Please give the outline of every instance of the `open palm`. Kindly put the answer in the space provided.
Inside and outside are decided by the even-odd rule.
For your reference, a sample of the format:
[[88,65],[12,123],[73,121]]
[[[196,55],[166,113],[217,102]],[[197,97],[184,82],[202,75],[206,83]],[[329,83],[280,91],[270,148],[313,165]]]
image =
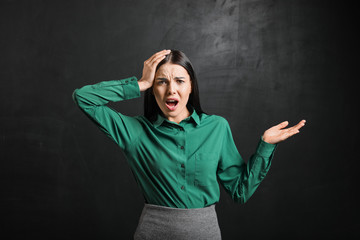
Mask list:
[[299,133],[299,129],[304,126],[306,121],[305,120],[301,120],[298,124],[294,125],[293,127],[285,128],[289,123],[288,121],[285,121],[277,125],[270,128],[264,132],[263,136],[263,140],[268,143],[273,144],[283,141],[292,136],[298,133]]

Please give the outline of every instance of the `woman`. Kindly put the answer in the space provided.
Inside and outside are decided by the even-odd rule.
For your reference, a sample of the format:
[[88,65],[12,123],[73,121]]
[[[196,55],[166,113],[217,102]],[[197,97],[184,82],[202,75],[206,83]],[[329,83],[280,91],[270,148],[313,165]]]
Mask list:
[[[228,122],[223,117],[205,114],[202,110],[200,104],[197,81],[191,62],[180,50],[164,50],[156,53],[144,62],[142,77],[138,80],[134,76],[126,79],[106,81],[76,89],[73,95],[74,100],[86,115],[123,150],[127,160],[144,197],[145,204],[133,239],[222,239],[215,210],[215,204],[219,201],[220,193],[218,181],[235,202],[244,203],[249,199],[269,170],[274,151],[278,143],[299,132],[300,128],[305,125],[305,120],[300,121],[297,125],[286,129],[288,122],[283,122],[265,131],[258,144],[255,152],[246,164],[240,155],[234,143]],[[110,101],[116,102],[138,97],[145,91],[144,116],[127,117],[105,105]]]

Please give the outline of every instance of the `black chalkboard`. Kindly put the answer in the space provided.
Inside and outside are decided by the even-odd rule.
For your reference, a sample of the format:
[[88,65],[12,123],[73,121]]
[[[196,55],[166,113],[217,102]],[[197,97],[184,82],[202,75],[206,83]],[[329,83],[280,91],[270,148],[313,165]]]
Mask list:
[[[76,107],[71,96],[74,89],[106,80],[120,79],[132,76],[141,77],[143,62],[154,53],[163,49],[177,49],[183,51],[193,63],[199,82],[201,104],[205,112],[223,116],[229,121],[235,142],[243,158],[248,159],[255,149],[258,138],[266,129],[284,120],[293,124],[306,118],[307,124],[298,135],[280,144],[277,150],[269,173],[251,199],[244,205],[235,204],[221,188],[221,198],[216,207],[223,239],[250,238],[254,239],[275,238],[306,239],[314,237],[336,238],[359,235],[357,180],[358,159],[356,146],[359,130],[357,118],[356,97],[355,53],[354,26],[355,8],[342,2],[328,1],[207,0],[191,1],[34,1],[6,0],[0,2],[1,90],[0,144],[1,214],[1,232],[4,239],[22,239],[31,237],[45,239],[131,239],[138,222],[144,200],[120,149],[108,138]],[[110,105],[119,111],[130,116],[143,114],[143,97]]]

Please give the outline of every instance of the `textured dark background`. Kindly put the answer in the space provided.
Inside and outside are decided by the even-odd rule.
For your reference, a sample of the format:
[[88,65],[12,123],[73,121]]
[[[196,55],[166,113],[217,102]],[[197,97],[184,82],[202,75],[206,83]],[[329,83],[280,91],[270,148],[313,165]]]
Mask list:
[[[1,104],[0,131],[0,197],[1,234],[9,234],[7,238],[68,239],[88,238],[93,239],[130,239],[135,231],[144,201],[121,150],[97,128],[73,103],[71,95],[75,88],[105,80],[120,79],[132,76],[141,77],[143,62],[154,53],[163,49],[179,49],[186,53],[194,65],[199,81],[202,108],[208,113],[224,116],[230,123],[235,141],[241,155],[247,160],[253,152],[259,137],[266,129],[284,120],[289,120],[291,125],[302,119],[307,119],[307,124],[298,135],[279,145],[269,173],[251,199],[244,205],[235,204],[222,189],[220,202],[216,206],[223,239],[260,239],[269,238],[308,239],[314,237],[337,238],[359,235],[358,178],[358,141],[359,129],[355,102],[357,98],[355,46],[355,8],[342,1],[290,0],[279,1],[267,0],[212,1],[198,0],[168,1],[164,0],[140,1],[2,1],[0,3]],[[126,115],[141,115],[143,110],[143,97],[111,105]]]

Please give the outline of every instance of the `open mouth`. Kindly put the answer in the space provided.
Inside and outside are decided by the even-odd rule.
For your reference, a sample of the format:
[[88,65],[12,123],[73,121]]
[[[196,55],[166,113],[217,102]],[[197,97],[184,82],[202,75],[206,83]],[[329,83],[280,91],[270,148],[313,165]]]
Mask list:
[[177,100],[167,100],[166,102],[166,106],[167,106],[169,110],[175,110],[177,106],[178,102]]

